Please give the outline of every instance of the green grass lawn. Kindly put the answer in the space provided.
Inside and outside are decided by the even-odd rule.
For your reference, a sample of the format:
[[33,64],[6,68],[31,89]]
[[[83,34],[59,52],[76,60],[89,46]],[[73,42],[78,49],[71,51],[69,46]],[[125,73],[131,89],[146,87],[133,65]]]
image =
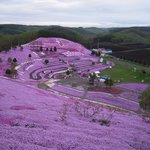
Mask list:
[[150,48],[145,48],[145,50],[150,50]]
[[[112,61],[116,64],[115,65],[112,69],[109,69],[102,71],[102,74],[106,74],[111,76],[114,81],[117,80],[116,83],[119,79],[122,82],[140,82],[140,84],[143,79],[144,81],[144,83],[150,83],[150,69],[146,68],[143,66],[135,64],[121,60],[113,59],[110,61]],[[146,72],[145,74],[141,72],[143,71],[141,70],[145,70]],[[134,71],[134,67],[136,67],[136,71]]]
[[150,44],[150,41],[146,41],[146,42],[143,43],[145,44]]

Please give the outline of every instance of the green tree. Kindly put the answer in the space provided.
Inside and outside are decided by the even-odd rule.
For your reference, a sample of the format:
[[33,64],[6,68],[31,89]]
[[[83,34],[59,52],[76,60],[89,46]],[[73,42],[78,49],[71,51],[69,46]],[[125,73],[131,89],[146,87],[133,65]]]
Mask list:
[[12,73],[10,69],[7,69],[5,72],[6,75],[11,75]]
[[44,62],[46,64],[50,63],[49,62],[47,58]]
[[140,100],[139,104],[141,105],[139,106],[145,110],[150,110],[150,88],[147,89],[139,96]]
[[107,78],[104,83],[106,84],[104,85],[111,87],[113,85],[113,81],[114,80],[110,79]]
[[17,59],[15,57],[13,60],[14,63],[17,63]]
[[14,68],[10,68],[12,69],[7,69],[5,73],[7,75],[10,77],[16,77],[18,73],[16,69]]
[[89,84],[94,85],[94,82],[96,78],[96,74],[94,73],[90,73],[89,78]]
[[30,58],[33,56],[30,54],[27,56]]
[[11,57],[8,57],[7,61],[10,65],[13,61]]

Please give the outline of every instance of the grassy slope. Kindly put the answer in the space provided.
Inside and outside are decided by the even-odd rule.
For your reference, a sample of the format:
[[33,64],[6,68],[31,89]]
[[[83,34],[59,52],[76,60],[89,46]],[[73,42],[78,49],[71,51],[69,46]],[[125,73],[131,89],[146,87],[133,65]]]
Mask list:
[[100,42],[107,42],[124,43],[142,43],[149,42],[150,40],[150,31],[149,27],[141,28],[133,27],[131,28],[110,28],[106,35],[100,34],[95,38],[100,40]]
[[[133,64],[133,63],[120,60],[115,60],[117,59],[113,60],[115,62],[115,66],[111,69],[105,70],[101,73],[106,74],[107,74],[111,76],[113,80],[120,80],[122,82],[141,82],[142,79],[143,81],[144,79],[145,83],[150,83],[150,70],[142,66],[135,64]],[[146,70],[147,72],[145,75],[144,73],[143,75],[142,70]],[[134,71],[134,67],[136,67],[137,71]]]

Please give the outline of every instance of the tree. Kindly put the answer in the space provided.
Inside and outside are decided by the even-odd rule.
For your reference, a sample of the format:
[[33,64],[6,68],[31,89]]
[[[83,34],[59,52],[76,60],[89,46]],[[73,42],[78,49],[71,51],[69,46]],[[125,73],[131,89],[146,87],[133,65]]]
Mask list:
[[146,89],[139,97],[141,99],[139,103],[141,108],[143,108],[145,110],[150,110],[150,88]]
[[16,57],[15,59],[14,57],[13,62],[16,63],[17,61]]
[[27,56],[30,58],[33,56],[30,54]]
[[43,49],[41,45],[40,47],[40,51],[43,51]]
[[70,75],[70,71],[68,69],[66,72],[66,75]]
[[105,83],[106,86],[110,86],[110,88],[113,84],[113,80],[111,79],[109,79],[107,78],[104,83]]
[[0,63],[2,63],[2,58],[0,58]]
[[5,73],[7,75],[11,75],[12,73],[10,69],[7,69]]
[[7,60],[10,65],[12,62],[12,58],[10,56]]
[[146,72],[145,69],[144,71],[143,69],[142,72],[145,76]]
[[95,62],[92,62],[92,65],[95,65]]
[[89,84],[94,85],[94,82],[96,78],[96,74],[94,73],[90,73],[89,78]]
[[57,51],[57,47],[54,47],[54,51],[56,52]]
[[44,62],[46,64],[50,63],[49,62],[47,58]]
[[51,47],[50,49],[51,53],[53,50]]
[[14,77],[18,74],[16,69],[12,68],[11,69],[7,69],[5,73],[7,75],[11,77]]

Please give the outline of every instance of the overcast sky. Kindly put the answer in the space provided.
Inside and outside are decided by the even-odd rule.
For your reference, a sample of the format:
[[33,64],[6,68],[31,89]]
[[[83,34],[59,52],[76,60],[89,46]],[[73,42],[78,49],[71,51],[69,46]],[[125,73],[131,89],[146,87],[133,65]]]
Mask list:
[[150,0],[0,0],[0,24],[15,24],[38,25],[51,25],[74,26],[78,26],[87,27],[91,26],[102,27],[110,27],[133,26],[150,26]]

